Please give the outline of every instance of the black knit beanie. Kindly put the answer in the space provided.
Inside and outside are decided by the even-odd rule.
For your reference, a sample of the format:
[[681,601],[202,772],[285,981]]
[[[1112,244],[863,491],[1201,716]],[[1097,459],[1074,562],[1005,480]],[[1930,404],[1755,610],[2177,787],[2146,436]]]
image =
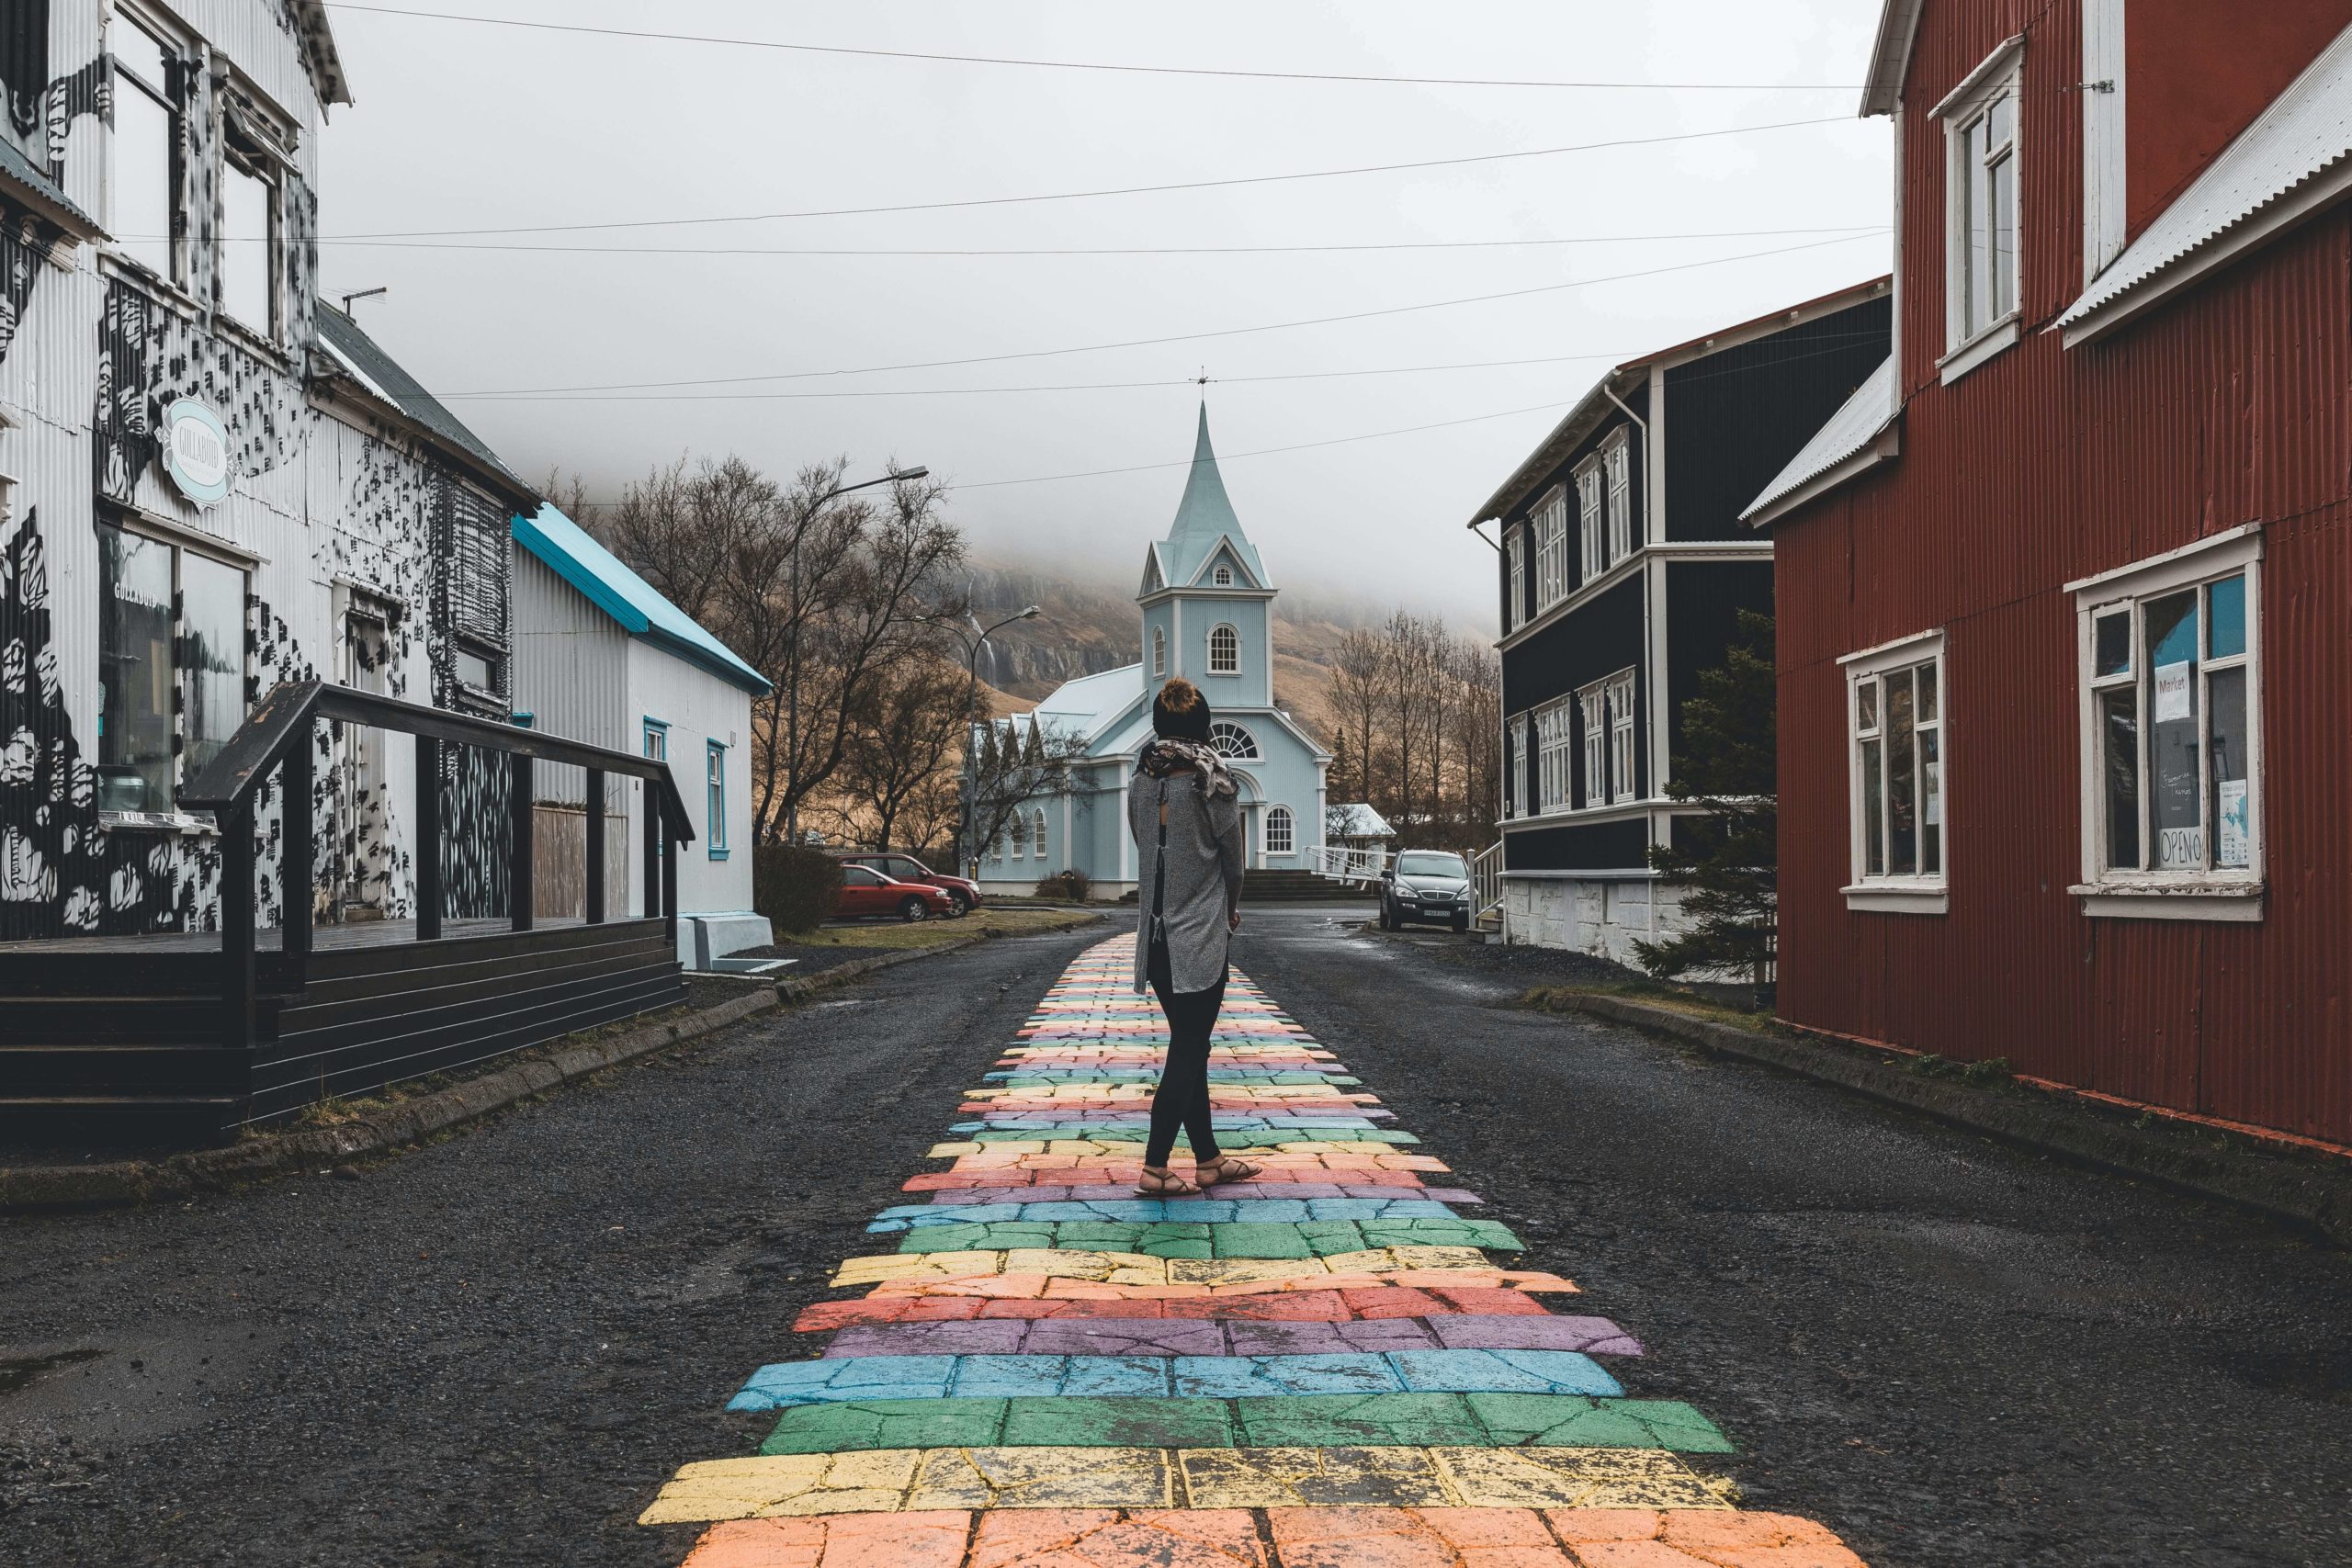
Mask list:
[[1210,737],[1211,711],[1205,698],[1192,682],[1180,676],[1170,678],[1160,689],[1153,704],[1153,729],[1160,737],[1206,742]]

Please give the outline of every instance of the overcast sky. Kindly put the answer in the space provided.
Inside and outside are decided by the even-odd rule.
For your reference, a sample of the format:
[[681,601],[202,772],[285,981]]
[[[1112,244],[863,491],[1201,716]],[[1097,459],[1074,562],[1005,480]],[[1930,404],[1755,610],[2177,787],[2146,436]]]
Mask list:
[[[364,324],[528,478],[576,468],[597,498],[678,454],[738,454],[772,471],[844,453],[862,477],[893,456],[956,482],[953,511],[988,558],[1128,575],[1177,504],[1203,368],[1213,431],[1238,509],[1283,586],[1398,598],[1476,618],[1490,611],[1491,555],[1461,525],[1607,364],[1878,274],[1887,265],[1888,125],[1852,118],[1878,0],[1425,1],[1207,0],[1183,7],[1107,6],[1093,0],[779,4],[735,0],[386,0],[419,9],[875,49],[1252,70],[1597,81],[1827,84],[1826,90],[1577,90],[1250,81],[898,60],[598,37],[333,10],[356,105],[336,110],[323,142],[322,227],[332,236],[620,223],[629,227],[328,244],[326,292],[391,286],[358,308]],[[705,222],[752,214],[955,201],[1416,162],[1816,119],[1831,123],[1419,171],[944,210]],[[1283,254],[1073,255],[681,254],[680,248],[1001,251],[1559,240],[1838,228],[1625,243]],[[1094,353],[1036,352],[1262,326],[1564,284],[1578,286],[1483,303]],[[706,384],[506,401],[456,394],[651,382]],[[1536,358],[1555,363],[1313,379],[1240,378]],[[1450,426],[1250,457],[1246,453],[1458,421]],[[993,390],[1108,382],[1164,384],[1077,390]],[[880,372],[871,367],[1035,355]],[[984,388],[968,395],[851,396]]]

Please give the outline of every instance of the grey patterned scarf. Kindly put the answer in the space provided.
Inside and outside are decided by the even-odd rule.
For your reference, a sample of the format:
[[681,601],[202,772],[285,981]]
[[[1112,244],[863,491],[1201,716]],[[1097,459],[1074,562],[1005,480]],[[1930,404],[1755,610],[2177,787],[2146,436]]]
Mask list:
[[1222,755],[1205,742],[1159,736],[1145,748],[1138,760],[1137,772],[1162,780],[1187,765],[1198,772],[1204,780],[1204,793],[1210,798],[1235,798],[1238,795],[1238,785]]

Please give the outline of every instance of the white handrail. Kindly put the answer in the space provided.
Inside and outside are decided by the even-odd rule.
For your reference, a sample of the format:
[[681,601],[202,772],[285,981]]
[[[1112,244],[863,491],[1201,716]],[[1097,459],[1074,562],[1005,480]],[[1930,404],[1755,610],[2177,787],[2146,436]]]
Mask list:
[[1503,903],[1502,880],[1502,843],[1498,840],[1473,857],[1471,863],[1473,894],[1476,903],[1474,918],[1481,919],[1500,909]]
[[1321,875],[1343,881],[1368,881],[1377,878],[1385,863],[1385,851],[1381,849],[1361,849],[1327,845],[1317,850],[1310,858],[1310,869]]

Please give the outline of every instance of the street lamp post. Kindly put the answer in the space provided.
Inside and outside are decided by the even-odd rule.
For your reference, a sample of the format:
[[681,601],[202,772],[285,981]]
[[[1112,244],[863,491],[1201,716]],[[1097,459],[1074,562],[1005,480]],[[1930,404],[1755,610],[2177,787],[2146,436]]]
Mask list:
[[971,841],[977,785],[977,660],[978,651],[997,630],[1015,622],[1038,617],[1041,610],[1034,604],[981,630],[975,615],[969,619],[978,637],[966,638],[967,649],[967,731],[957,843],[959,871],[977,872],[977,861]]
[[791,781],[791,794],[787,802],[786,841],[797,847],[801,840],[797,824],[799,743],[798,724],[798,660],[801,626],[800,551],[802,536],[830,502],[847,492],[884,484],[926,478],[927,467],[919,467],[889,472],[876,479],[834,487],[814,501],[792,539],[789,558],[790,622],[786,650],[786,762]]

